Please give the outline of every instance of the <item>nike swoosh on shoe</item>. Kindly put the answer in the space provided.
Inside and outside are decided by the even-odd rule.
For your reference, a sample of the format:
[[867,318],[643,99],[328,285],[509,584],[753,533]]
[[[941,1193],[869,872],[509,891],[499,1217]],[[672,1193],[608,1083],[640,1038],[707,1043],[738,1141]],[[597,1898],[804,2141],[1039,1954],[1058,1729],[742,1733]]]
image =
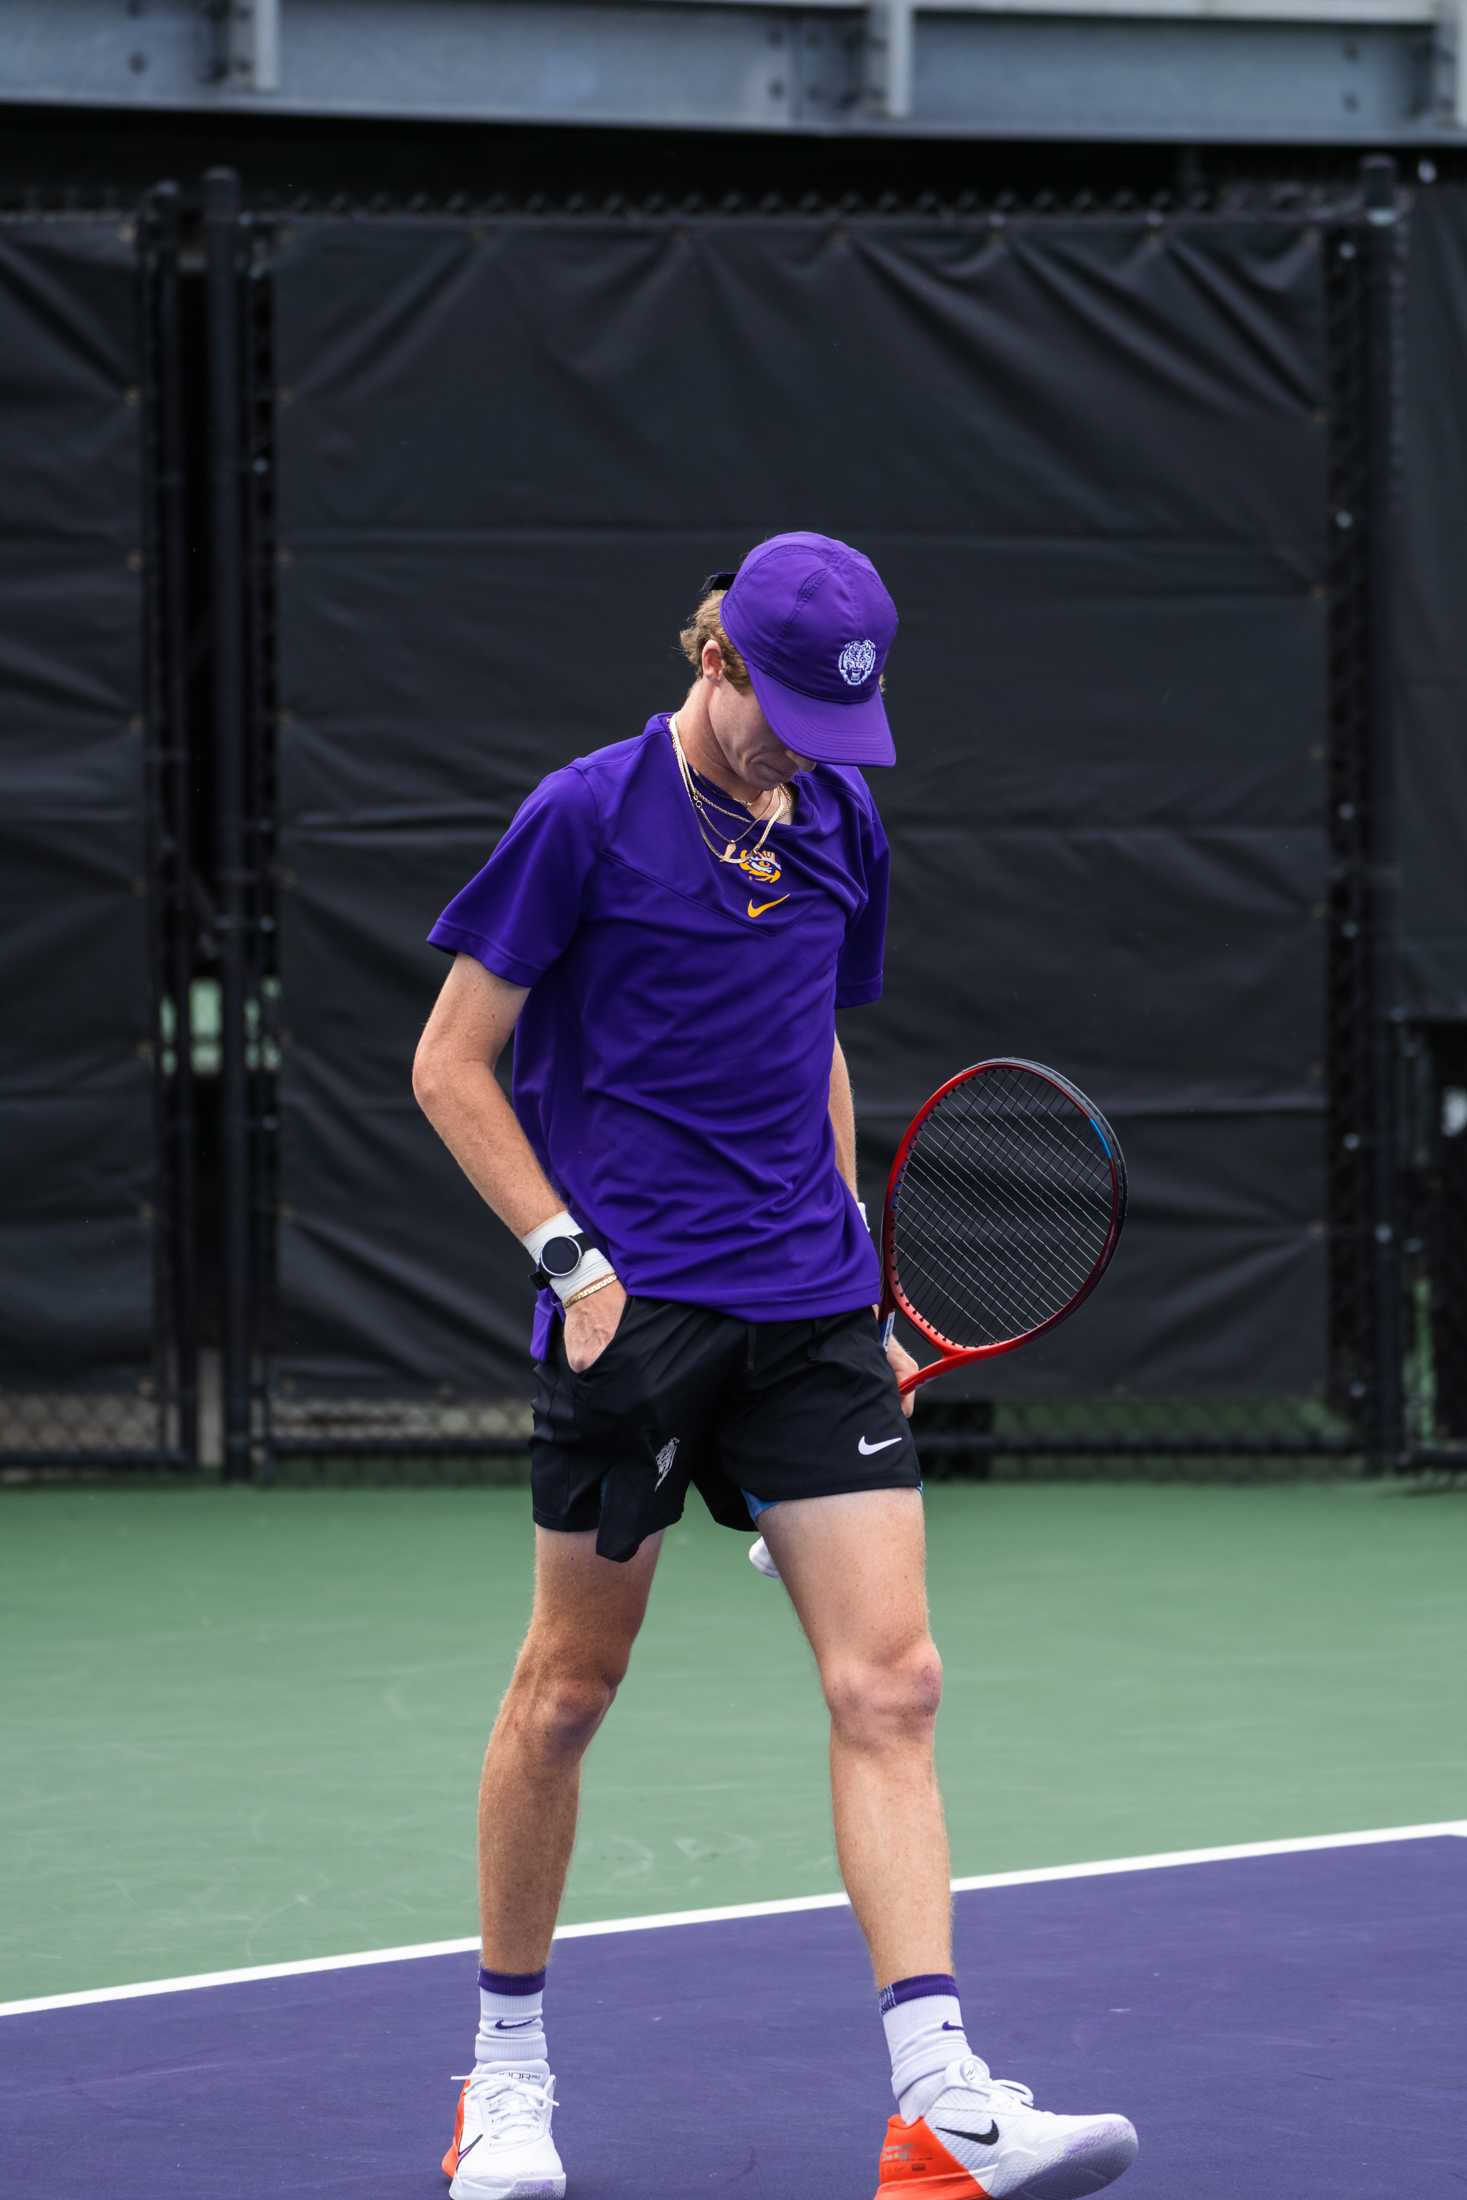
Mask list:
[[954,2127],[935,2126],[935,2128],[949,2136],[956,2136],[977,2144],[988,2146],[996,2144],[1000,2136],[996,2122],[991,2122],[988,2132],[967,2131]]

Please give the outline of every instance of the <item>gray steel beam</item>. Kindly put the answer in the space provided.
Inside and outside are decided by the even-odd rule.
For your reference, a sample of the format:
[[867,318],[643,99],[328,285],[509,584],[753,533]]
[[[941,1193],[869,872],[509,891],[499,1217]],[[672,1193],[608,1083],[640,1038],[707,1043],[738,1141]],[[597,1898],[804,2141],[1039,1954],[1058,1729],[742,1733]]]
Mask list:
[[1071,0],[1062,20],[1048,12],[1055,0],[899,0],[428,0],[4,0],[0,8],[0,101],[215,112],[868,136],[1438,146],[1467,143],[1460,33],[1464,0]]
[[[1429,104],[1429,42],[1420,32],[1368,24],[1344,35],[1304,23],[1075,18],[1064,25],[1065,68],[1056,72],[1037,32],[1049,27],[1030,18],[987,17],[972,37],[973,19],[934,18],[917,47],[911,128],[944,135],[981,102],[987,135],[1027,136],[1026,117],[1043,110],[1047,136],[1114,138],[1158,134],[1182,143],[1225,141],[1375,143],[1434,134],[1438,122]],[[1159,133],[1136,128],[1147,116],[1166,121]]]

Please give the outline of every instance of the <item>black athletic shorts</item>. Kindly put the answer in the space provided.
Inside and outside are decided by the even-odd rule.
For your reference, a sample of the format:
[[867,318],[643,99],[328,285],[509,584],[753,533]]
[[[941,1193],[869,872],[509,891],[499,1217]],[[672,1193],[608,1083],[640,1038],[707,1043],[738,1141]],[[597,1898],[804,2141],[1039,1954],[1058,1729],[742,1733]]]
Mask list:
[[600,1356],[581,1374],[568,1369],[559,1320],[547,1360],[537,1363],[531,1448],[533,1512],[538,1525],[558,1531],[597,1530],[597,1551],[609,1560],[628,1561],[643,1539],[680,1519],[689,1486],[696,1487],[716,1522],[744,1530],[763,1507],[787,1499],[921,1485],[916,1449],[873,1314],[867,1309],[812,1319],[753,1323],[693,1305],[629,1295],[620,1324]]

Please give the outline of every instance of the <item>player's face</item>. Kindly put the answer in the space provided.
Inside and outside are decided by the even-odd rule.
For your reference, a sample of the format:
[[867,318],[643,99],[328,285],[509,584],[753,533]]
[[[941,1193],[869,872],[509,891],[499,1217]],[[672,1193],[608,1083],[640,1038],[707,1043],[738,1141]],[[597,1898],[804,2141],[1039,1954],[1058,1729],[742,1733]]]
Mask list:
[[713,680],[709,697],[709,721],[716,741],[731,769],[745,782],[761,789],[773,788],[799,772],[812,769],[812,761],[790,750],[770,727],[752,690],[741,694],[725,676]]

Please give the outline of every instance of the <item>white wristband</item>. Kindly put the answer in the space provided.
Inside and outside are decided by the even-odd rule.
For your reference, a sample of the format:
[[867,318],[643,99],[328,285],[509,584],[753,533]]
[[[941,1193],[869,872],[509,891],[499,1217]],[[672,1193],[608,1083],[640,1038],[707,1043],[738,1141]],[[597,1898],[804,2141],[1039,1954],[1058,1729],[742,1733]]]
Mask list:
[[[600,1278],[613,1276],[615,1272],[611,1262],[599,1248],[591,1247],[585,1251],[573,1272],[567,1277],[550,1279],[551,1285],[564,1304],[569,1298]],[[536,1267],[544,1246],[552,1237],[582,1235],[582,1226],[566,1209],[562,1210],[524,1235],[520,1242]]]
[[545,1243],[553,1236],[580,1235],[581,1225],[563,1208],[547,1220],[521,1237],[520,1241],[533,1264],[538,1265],[540,1254]]

